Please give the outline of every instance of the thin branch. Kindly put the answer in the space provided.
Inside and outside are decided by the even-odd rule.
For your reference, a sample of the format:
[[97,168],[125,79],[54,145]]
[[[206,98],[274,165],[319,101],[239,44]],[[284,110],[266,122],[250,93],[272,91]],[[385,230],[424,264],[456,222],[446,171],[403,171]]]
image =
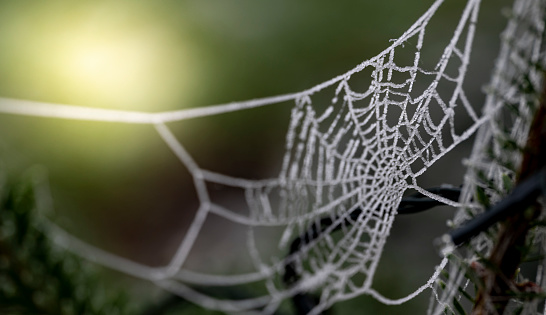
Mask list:
[[464,243],[474,236],[487,229],[492,225],[511,216],[535,203],[541,193],[546,195],[546,170],[546,166],[542,170],[524,181],[514,188],[513,192],[507,197],[497,204],[471,220],[456,230],[449,233],[452,241],[456,246]]

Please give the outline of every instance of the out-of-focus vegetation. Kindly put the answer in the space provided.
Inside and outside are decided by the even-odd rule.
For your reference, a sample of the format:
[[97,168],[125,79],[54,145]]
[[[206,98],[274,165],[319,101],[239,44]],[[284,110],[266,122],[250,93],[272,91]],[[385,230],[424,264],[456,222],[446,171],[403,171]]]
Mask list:
[[2,185],[0,200],[0,313],[16,315],[21,314],[65,315],[88,314],[109,314],[116,315],[131,314],[128,294],[121,291],[108,290],[96,271],[89,263],[53,244],[43,220],[37,213],[34,190],[29,180]]

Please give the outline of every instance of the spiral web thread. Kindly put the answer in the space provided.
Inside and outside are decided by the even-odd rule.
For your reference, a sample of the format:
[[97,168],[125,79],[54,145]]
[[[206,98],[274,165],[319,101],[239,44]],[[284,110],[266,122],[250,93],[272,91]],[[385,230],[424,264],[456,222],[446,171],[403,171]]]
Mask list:
[[[463,84],[468,65],[480,1],[468,0],[450,41],[437,58],[435,66],[426,69],[421,57],[427,26],[444,0],[437,0],[404,34],[378,55],[362,63],[348,72],[302,92],[243,102],[169,112],[151,113],[88,108],[0,98],[0,112],[20,115],[154,125],[160,136],[191,174],[200,202],[200,206],[189,229],[169,264],[163,267],[149,267],[94,247],[74,237],[51,222],[51,228],[56,242],[90,259],[128,274],[151,281],[163,288],[205,307],[224,311],[273,313],[283,301],[301,292],[319,292],[319,302],[310,312],[315,315],[335,303],[358,295],[367,294],[386,304],[400,304],[437,285],[440,272],[449,261],[446,256],[428,282],[407,297],[393,300],[380,295],[372,286],[374,274],[404,191],[413,189],[456,208],[462,205],[428,192],[419,186],[417,179],[435,162],[470,136],[493,116],[499,105],[490,100],[483,114],[479,116],[465,95]],[[255,180],[231,177],[200,168],[168,127],[168,123],[290,101],[295,101],[286,138],[286,149],[280,173],[274,178]],[[200,273],[185,269],[185,262],[206,220],[213,216],[220,216],[248,229],[247,248],[255,268],[255,272],[233,275],[221,275]],[[263,227],[278,227],[284,231],[277,241],[280,252],[287,254],[294,239],[299,236],[309,240],[288,257],[270,256],[257,245],[255,231]],[[243,190],[249,211],[245,214],[215,201],[207,190],[211,183]],[[263,288],[263,295],[235,300],[223,299],[197,291],[196,286],[236,287],[247,284]],[[313,226],[319,227],[322,218],[330,218],[334,223],[317,237],[305,237]],[[295,268],[300,277],[287,287],[281,280],[288,265]],[[446,290],[441,294],[435,289],[439,308],[431,305],[432,314],[445,305],[455,291]],[[502,92],[501,76],[497,75],[493,84]],[[466,130],[458,130],[456,122],[470,122]],[[480,139],[490,139],[486,131],[480,131]],[[529,42],[522,42],[522,49],[529,50]],[[409,49],[411,58],[397,58],[401,54],[406,57]],[[482,160],[472,158],[473,166]]]
[[[468,168],[460,202],[465,206],[457,211],[452,223],[454,227],[460,226],[463,222],[484,211],[484,207],[476,195],[478,190],[483,191],[494,204],[504,198],[511,189],[511,184],[521,163],[521,150],[515,149],[525,147],[528,133],[533,116],[533,110],[537,107],[543,88],[543,72],[546,64],[544,40],[545,35],[546,2],[541,0],[516,0],[510,13],[509,23],[502,35],[503,41],[489,88],[483,115],[492,118],[479,128],[471,156],[466,162]],[[456,313],[458,307],[468,307],[472,304],[466,298],[465,293],[473,297],[475,293],[474,283],[469,279],[468,272],[479,273],[479,267],[473,263],[482,257],[488,257],[493,248],[498,230],[494,229],[488,233],[482,233],[473,239],[469,245],[451,253],[450,260],[442,277],[436,280],[428,314]],[[544,306],[539,307],[539,300],[533,299],[527,301],[513,300],[505,313],[532,314],[546,314]],[[531,280],[546,291],[545,270],[546,259],[533,266],[532,271],[520,272],[517,281]],[[544,227],[536,227],[529,238],[534,241],[530,245],[540,256],[546,254],[545,231]]]

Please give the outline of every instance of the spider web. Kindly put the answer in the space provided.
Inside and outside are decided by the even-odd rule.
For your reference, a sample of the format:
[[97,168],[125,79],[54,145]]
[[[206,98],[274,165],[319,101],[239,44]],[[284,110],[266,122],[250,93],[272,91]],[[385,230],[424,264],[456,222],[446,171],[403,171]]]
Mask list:
[[[373,289],[373,278],[401,199],[406,190],[413,189],[451,206],[460,207],[459,203],[453,202],[424,190],[416,181],[430,166],[470,136],[493,115],[494,109],[478,115],[465,95],[463,85],[468,66],[480,1],[469,0],[447,45],[436,58],[435,66],[425,67],[422,57],[428,24],[444,1],[437,0],[404,34],[378,55],[361,63],[353,69],[328,81],[301,92],[256,100],[170,112],[150,113],[89,108],[0,98],[0,112],[21,115],[138,124],[151,124],[192,176],[199,200],[200,206],[189,229],[168,265],[161,267],[149,267],[94,247],[78,239],[51,223],[52,232],[57,242],[97,262],[131,275],[149,280],[161,287],[205,307],[224,311],[273,313],[283,301],[301,293],[319,292],[318,302],[309,313],[318,314],[336,302],[364,294],[370,295],[387,304],[399,304],[411,299],[433,285],[448,261],[445,257],[428,282],[406,297],[394,300],[384,297]],[[168,127],[167,123],[287,102],[294,102],[286,137],[286,149],[279,174],[273,178],[253,180],[228,176],[201,168]],[[247,228],[247,249],[255,270],[249,273],[226,275],[200,273],[185,268],[185,263],[206,221],[214,214]],[[215,200],[208,189],[212,183],[243,190],[249,213],[245,214]],[[264,292],[261,296],[239,299],[222,299],[198,290],[199,286],[237,287],[246,284],[258,285]],[[276,227],[283,230],[276,243],[280,252],[288,254],[298,237],[304,241],[287,257],[272,256],[256,244],[260,227]],[[299,276],[286,285],[282,280],[287,268],[293,268]],[[324,217],[334,222],[318,235],[313,235],[313,229],[320,230]],[[471,121],[469,128],[459,131],[456,124],[461,121]],[[407,56],[409,50],[411,58],[398,58],[399,51]]]

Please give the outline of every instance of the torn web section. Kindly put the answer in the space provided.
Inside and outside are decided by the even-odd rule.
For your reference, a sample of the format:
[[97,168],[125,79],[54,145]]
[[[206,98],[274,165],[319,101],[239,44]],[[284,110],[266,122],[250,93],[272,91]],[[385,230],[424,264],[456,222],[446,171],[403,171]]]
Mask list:
[[[522,149],[526,144],[533,113],[537,107],[542,96],[544,83],[543,70],[546,66],[544,39],[545,34],[544,23],[546,4],[539,0],[516,0],[508,15],[508,24],[501,36],[502,44],[489,85],[485,88],[488,96],[482,113],[488,120],[479,128],[471,155],[465,162],[467,169],[461,200],[462,206],[449,224],[455,229],[506,197],[513,187],[522,159]],[[489,257],[497,238],[499,228],[494,226],[476,236],[465,245],[460,247],[449,256],[450,262],[443,277],[437,281],[429,308],[429,314],[443,314],[447,308],[453,310],[459,305],[471,310],[473,302],[466,297],[475,295],[473,278],[468,276],[479,272],[479,257]],[[529,280],[537,283],[544,290],[546,286],[544,282],[544,261],[542,260],[528,268],[523,268],[518,280]],[[521,308],[520,314],[534,314],[545,311],[536,305],[536,299],[512,303],[509,308],[516,305]],[[544,228],[538,227],[532,231],[533,247],[541,255],[545,254],[544,239]]]

